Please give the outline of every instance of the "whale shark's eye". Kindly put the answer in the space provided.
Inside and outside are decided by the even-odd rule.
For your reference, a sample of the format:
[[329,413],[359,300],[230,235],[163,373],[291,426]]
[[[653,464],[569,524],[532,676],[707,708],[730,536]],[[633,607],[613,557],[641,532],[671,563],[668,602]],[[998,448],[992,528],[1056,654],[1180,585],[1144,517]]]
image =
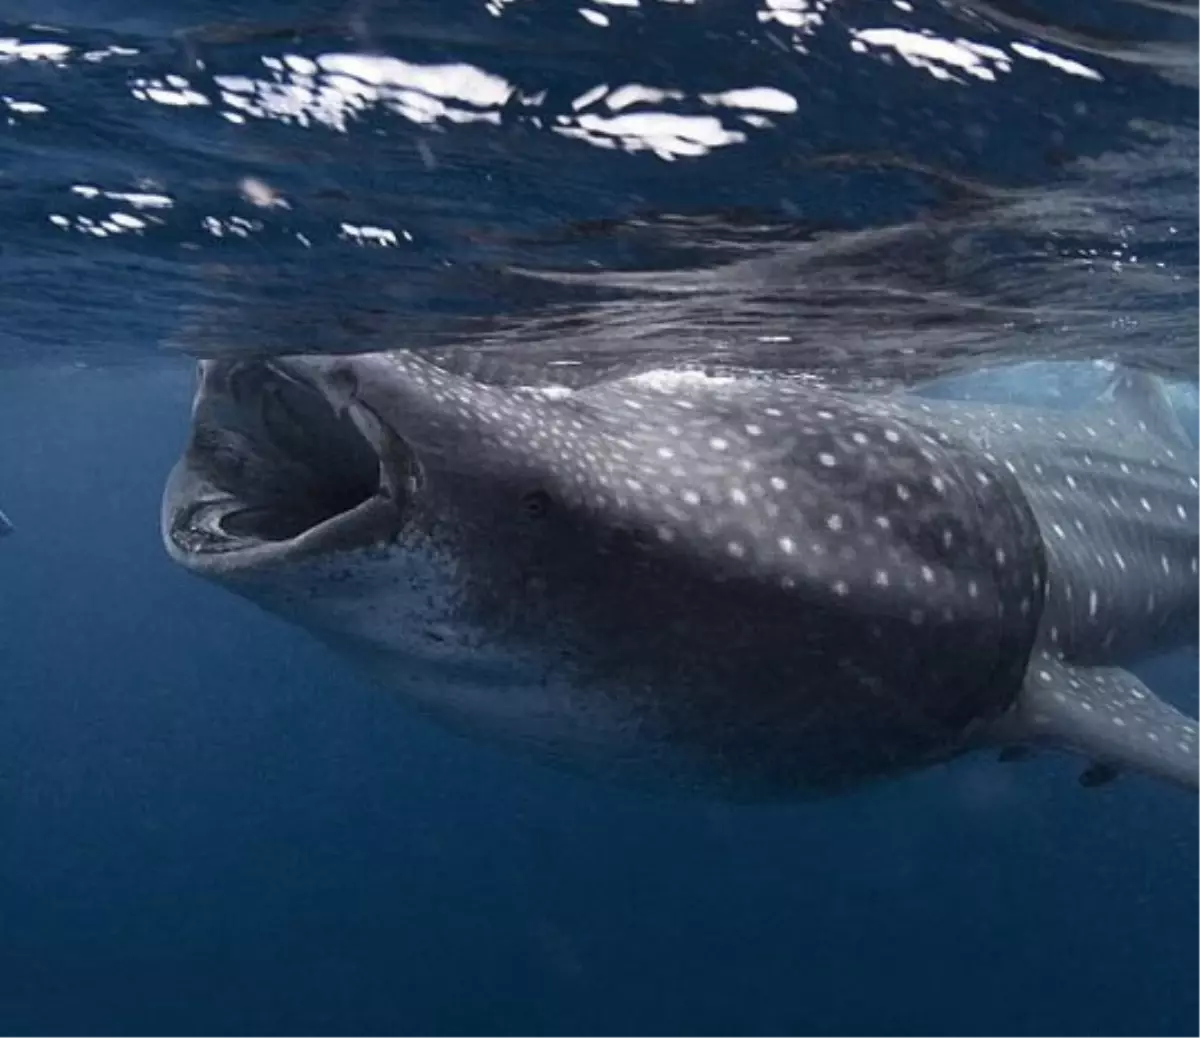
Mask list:
[[540,519],[545,517],[552,508],[552,502],[548,494],[541,490],[535,490],[527,493],[521,498],[521,509],[524,515],[531,519]]

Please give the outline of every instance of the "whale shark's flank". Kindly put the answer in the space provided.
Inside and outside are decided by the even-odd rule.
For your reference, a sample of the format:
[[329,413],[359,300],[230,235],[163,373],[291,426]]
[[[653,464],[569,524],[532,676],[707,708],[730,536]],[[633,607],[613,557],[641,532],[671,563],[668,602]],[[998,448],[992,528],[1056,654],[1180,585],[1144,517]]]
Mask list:
[[677,371],[612,378],[568,391],[486,385],[405,353],[202,362],[190,440],[166,487],[163,540],[174,559],[300,624],[447,722],[596,773],[696,787],[743,799],[832,793],[984,748],[1049,745],[1086,757],[1088,785],[1134,769],[1196,790],[1197,723],[1158,698],[1124,666],[1195,640],[1197,620],[1197,461],[1153,377],[1121,370],[1096,405],[1073,412],[831,390],[777,374],[742,372],[714,379]]

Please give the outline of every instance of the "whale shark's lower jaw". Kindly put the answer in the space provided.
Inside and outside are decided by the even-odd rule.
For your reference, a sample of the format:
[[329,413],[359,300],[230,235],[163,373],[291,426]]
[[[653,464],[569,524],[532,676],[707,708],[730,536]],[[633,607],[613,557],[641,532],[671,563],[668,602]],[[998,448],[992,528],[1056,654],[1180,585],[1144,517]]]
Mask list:
[[202,361],[190,440],[170,478],[162,518],[164,540],[172,557],[192,570],[224,572],[260,568],[306,556],[388,542],[402,529],[407,505],[419,482],[418,465],[401,440],[361,404],[307,372],[302,378],[279,361]]

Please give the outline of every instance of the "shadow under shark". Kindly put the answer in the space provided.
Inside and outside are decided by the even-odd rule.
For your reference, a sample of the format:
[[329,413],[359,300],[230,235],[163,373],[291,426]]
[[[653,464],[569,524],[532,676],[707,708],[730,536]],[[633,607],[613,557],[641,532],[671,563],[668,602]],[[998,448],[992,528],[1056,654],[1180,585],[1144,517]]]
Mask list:
[[572,388],[491,386],[401,351],[357,356],[202,361],[189,443],[166,488],[161,524],[174,560],[302,626],[446,723],[595,774],[752,799],[828,794],[985,748],[1059,747],[1087,758],[1086,785],[1132,769],[1195,791],[1198,777],[1196,723],[1161,700],[1123,666],[1195,641],[1197,622],[1197,459],[1154,377],[1120,370],[1099,402],[1077,411],[828,390],[796,377],[749,372],[710,377],[682,370],[615,377]]

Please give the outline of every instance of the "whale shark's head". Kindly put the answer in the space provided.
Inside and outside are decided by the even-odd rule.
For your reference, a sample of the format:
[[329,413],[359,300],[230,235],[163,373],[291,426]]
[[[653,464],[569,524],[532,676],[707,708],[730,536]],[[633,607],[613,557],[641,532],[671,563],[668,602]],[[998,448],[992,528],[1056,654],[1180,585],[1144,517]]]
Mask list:
[[561,393],[484,385],[400,352],[388,355],[206,361],[202,366],[189,443],[169,482],[163,505],[163,536],[173,559],[307,628],[446,720],[596,771],[700,782],[754,795],[840,787],[953,755],[1010,706],[1021,683],[1042,608],[1044,560],[1035,521],[1003,468],[985,473],[948,439],[897,419],[885,406],[775,381],[708,385],[702,393],[632,378]]

